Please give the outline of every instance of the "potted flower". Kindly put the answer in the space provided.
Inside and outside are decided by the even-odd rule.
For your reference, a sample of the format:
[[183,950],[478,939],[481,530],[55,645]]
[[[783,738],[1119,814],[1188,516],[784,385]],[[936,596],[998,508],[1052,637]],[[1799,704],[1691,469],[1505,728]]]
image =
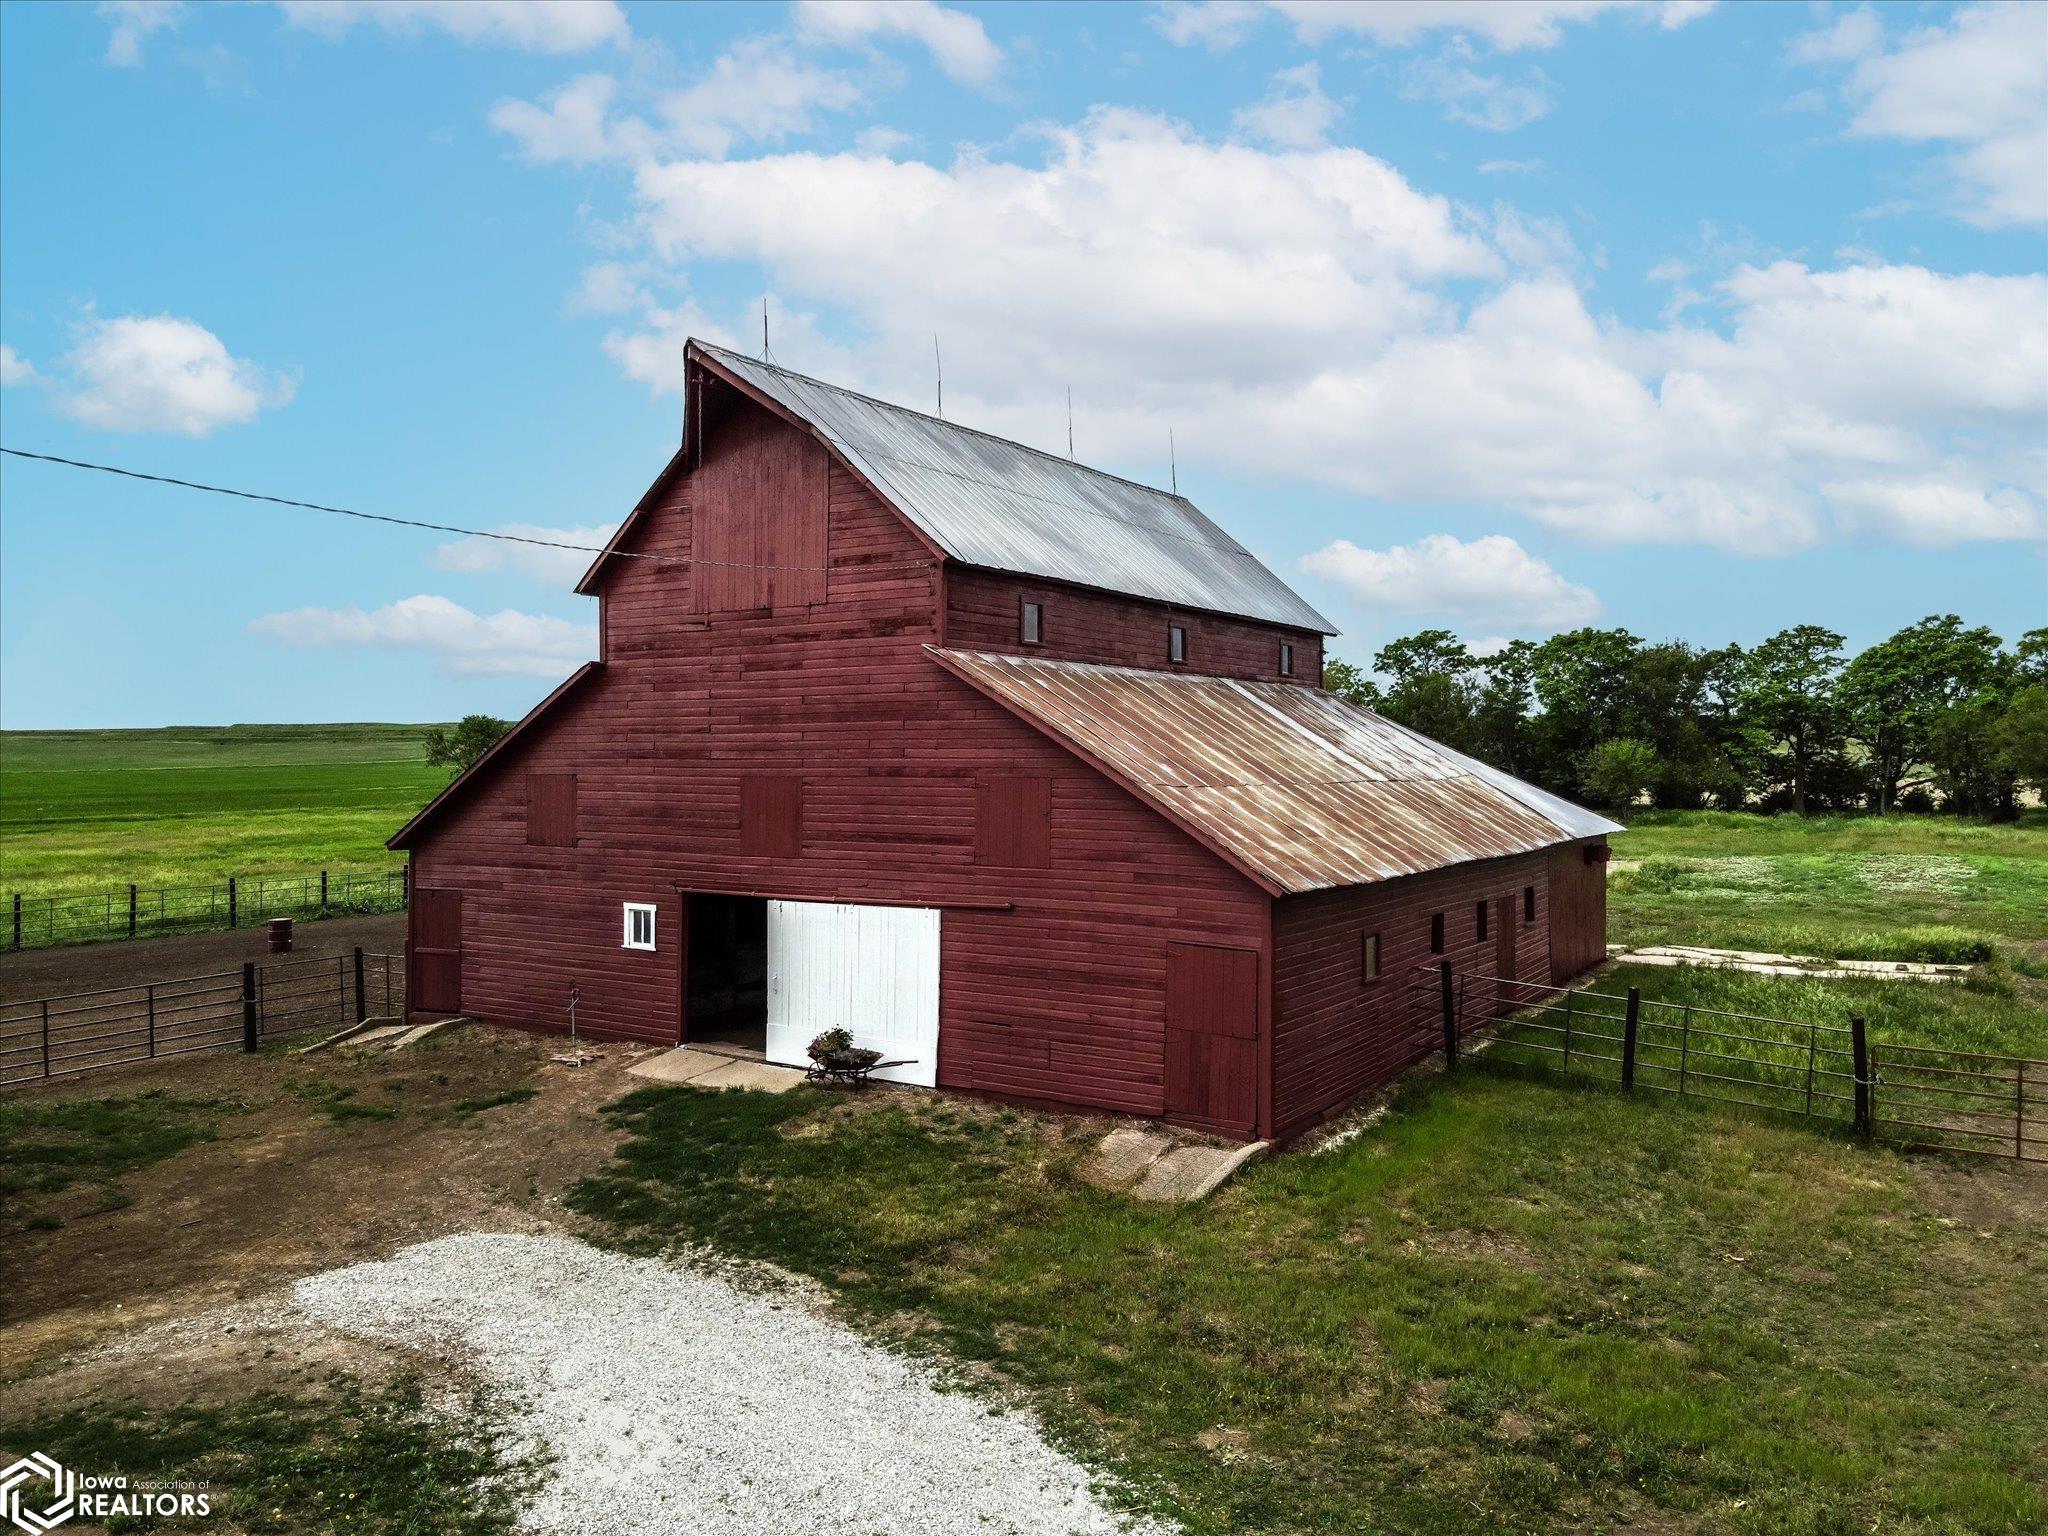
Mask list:
[[858,1071],[871,1066],[881,1058],[878,1051],[855,1047],[853,1033],[842,1027],[836,1027],[820,1033],[808,1044],[807,1053],[819,1067],[828,1071]]

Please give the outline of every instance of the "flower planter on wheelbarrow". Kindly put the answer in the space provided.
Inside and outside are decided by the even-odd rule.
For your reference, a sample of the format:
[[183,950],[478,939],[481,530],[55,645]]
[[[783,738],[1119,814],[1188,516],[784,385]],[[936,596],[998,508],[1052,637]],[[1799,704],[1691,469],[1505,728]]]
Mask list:
[[882,1060],[880,1052],[863,1048],[826,1052],[814,1058],[806,1073],[806,1081],[849,1085],[856,1089],[864,1088],[875,1071],[914,1064],[912,1060]]

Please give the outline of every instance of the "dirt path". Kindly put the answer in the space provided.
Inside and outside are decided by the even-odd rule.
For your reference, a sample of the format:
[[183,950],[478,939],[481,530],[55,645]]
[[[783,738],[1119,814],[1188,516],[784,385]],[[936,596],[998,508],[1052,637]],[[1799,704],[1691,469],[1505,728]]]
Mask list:
[[230,1101],[246,1108],[219,1116],[217,1137],[118,1178],[127,1205],[109,1210],[104,1188],[82,1184],[40,1201],[38,1213],[63,1225],[42,1231],[10,1218],[0,1239],[0,1378],[19,1377],[80,1346],[143,1325],[245,1299],[307,1274],[391,1253],[405,1244],[478,1227],[535,1233],[556,1227],[562,1190],[604,1164],[617,1138],[598,1110],[639,1083],[622,1070],[639,1053],[613,1047],[595,1064],[572,1070],[548,1059],[560,1043],[507,1030],[458,1027],[397,1055],[340,1048],[316,1055],[223,1053],[111,1071],[9,1095],[16,1102],[93,1099],[159,1090],[178,1099]]
[[343,954],[359,945],[371,953],[403,953],[406,915],[397,913],[297,923],[294,948],[289,956],[271,956],[263,928],[257,927],[0,953],[0,1001],[16,1001],[233,970],[245,961],[307,958]]

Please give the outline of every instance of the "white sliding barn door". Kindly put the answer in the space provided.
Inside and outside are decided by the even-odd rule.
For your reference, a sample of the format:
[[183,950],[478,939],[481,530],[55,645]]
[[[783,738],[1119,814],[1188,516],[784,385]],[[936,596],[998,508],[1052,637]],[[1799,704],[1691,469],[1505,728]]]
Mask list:
[[879,1050],[887,1060],[909,1060],[910,1065],[875,1074],[888,1080],[926,1086],[935,1085],[938,1045],[940,911],[932,909],[770,900],[767,907],[767,1060],[807,1067],[806,1047],[819,1032],[839,1026],[852,1032],[857,1046]]

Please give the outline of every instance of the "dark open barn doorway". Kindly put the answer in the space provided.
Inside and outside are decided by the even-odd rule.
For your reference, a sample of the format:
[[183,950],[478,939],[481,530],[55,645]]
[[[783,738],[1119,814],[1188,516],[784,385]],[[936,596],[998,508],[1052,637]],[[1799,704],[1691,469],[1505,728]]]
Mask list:
[[685,963],[683,1039],[689,1044],[729,1046],[755,1052],[764,1051],[766,1024],[767,901],[760,898],[691,894],[686,898],[688,929]]

